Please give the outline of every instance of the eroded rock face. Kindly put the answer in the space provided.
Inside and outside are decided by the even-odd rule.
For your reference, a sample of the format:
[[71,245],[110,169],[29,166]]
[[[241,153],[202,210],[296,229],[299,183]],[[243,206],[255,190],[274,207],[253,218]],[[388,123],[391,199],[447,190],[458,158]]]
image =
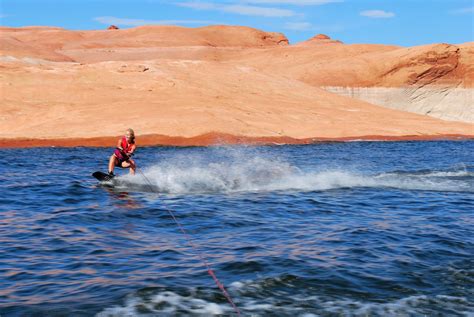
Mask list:
[[[449,80],[456,81],[454,77],[447,78],[447,75],[455,71],[459,64],[460,53],[460,49],[454,45],[442,44],[425,46],[417,50],[406,50],[407,54],[400,56],[396,61],[394,57],[391,64],[386,72],[382,74],[382,80],[381,84],[387,83],[393,86],[399,86],[406,85],[420,87],[436,83],[440,84]],[[459,78],[459,84],[463,78]]]
[[262,40],[266,42],[270,42],[270,43],[282,46],[289,45],[289,42],[285,35],[281,33],[273,32],[267,32],[269,33],[262,34]]

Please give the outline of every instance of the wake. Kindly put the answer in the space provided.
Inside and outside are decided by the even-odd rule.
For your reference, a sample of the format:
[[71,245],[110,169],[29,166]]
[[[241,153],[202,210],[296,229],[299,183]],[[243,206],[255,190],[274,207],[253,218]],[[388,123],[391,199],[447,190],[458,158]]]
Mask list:
[[323,167],[311,170],[305,170],[279,158],[267,157],[258,153],[250,153],[246,151],[225,149],[227,150],[214,150],[211,154],[207,153],[188,155],[175,155],[171,158],[153,165],[143,170],[145,177],[139,173],[135,176],[125,176],[120,178],[122,182],[121,186],[131,190],[141,190],[150,191],[149,180],[154,191],[173,194],[224,193],[274,191],[321,191],[337,189],[365,188],[390,188],[404,190],[416,190],[462,192],[473,192],[474,174],[464,166],[446,170],[398,171],[394,171],[372,174],[352,170],[348,167],[339,167],[327,169]]

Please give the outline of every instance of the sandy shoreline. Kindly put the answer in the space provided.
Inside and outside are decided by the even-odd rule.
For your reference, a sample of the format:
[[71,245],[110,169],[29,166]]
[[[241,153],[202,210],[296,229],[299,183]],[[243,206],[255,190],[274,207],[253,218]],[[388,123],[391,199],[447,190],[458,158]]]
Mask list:
[[[395,136],[368,135],[362,136],[329,138],[319,137],[301,139],[297,139],[289,137],[255,137],[241,136],[218,133],[210,133],[192,137],[167,136],[165,135],[153,134],[137,136],[137,144],[141,146],[202,146],[225,145],[260,145],[309,144],[321,142],[340,142],[363,141],[423,141],[446,140],[474,140],[474,135],[447,134],[433,135],[417,135]],[[4,139],[0,139],[0,148],[23,148],[46,147],[76,147],[80,146],[91,147],[113,147],[117,140],[121,136],[105,136],[103,137],[80,138],[42,139],[20,138]]]

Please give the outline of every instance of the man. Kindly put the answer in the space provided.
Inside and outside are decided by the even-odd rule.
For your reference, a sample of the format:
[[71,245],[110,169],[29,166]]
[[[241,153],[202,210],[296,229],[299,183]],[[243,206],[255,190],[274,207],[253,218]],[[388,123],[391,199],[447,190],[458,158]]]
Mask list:
[[108,169],[109,175],[112,179],[115,176],[114,171],[115,166],[122,168],[130,168],[129,173],[134,176],[136,168],[135,160],[130,159],[134,153],[135,149],[136,151],[135,136],[132,128],[127,129],[125,134],[122,138],[118,140],[118,145],[114,152],[111,156],[109,160],[109,164]]

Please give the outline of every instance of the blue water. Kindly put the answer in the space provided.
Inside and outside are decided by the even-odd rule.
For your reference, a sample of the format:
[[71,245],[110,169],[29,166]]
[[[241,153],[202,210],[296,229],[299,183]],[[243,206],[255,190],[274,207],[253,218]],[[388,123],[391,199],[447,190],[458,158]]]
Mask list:
[[[445,141],[440,142],[368,142],[330,143],[300,146],[186,148],[140,147],[136,159],[142,172],[133,177],[122,174],[123,184],[114,189],[99,184],[89,174],[105,169],[111,148],[69,148],[1,149],[0,174],[0,316],[187,316],[231,315],[234,311],[206,271],[200,257],[210,264],[243,315],[266,316],[474,316],[474,141]],[[191,247],[166,210],[172,210],[196,247]],[[159,195],[150,190],[160,189]]]

